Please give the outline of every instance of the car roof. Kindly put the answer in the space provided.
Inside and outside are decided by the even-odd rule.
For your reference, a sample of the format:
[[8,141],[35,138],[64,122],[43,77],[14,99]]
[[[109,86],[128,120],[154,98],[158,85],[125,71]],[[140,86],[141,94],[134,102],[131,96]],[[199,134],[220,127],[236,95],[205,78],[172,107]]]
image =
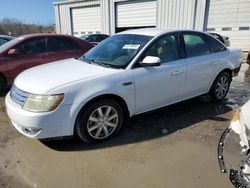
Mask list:
[[201,33],[201,31],[184,29],[165,29],[149,28],[145,28],[141,29],[135,29],[124,31],[116,34],[135,34],[139,35],[154,36],[152,37],[156,36],[166,33],[170,32],[187,31],[197,32]]
[[7,35],[0,35],[0,38],[7,39],[14,39],[15,37]]
[[36,37],[40,37],[53,36],[61,36],[70,37],[74,37],[71,35],[60,34],[52,33],[36,33],[34,34],[28,34],[17,37],[19,38],[23,38],[24,39]]

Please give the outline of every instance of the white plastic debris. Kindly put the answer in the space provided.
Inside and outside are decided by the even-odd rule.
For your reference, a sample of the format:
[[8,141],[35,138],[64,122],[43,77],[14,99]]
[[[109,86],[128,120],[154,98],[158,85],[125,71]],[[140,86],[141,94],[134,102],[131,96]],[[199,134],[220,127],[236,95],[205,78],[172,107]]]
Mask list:
[[249,148],[248,138],[247,131],[250,131],[250,99],[247,103],[242,106],[239,110],[235,112],[233,119],[231,122],[230,127],[235,133],[239,135],[240,139],[240,144],[243,149],[242,148],[242,152],[244,152],[248,150]]

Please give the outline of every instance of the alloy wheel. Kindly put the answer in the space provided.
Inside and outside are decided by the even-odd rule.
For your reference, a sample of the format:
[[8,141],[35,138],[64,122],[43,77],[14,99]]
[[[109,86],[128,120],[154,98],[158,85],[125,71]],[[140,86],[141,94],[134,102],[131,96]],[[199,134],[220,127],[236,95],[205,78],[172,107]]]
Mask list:
[[118,112],[113,107],[109,106],[100,106],[92,112],[88,119],[87,124],[87,130],[90,136],[96,139],[102,139],[106,138],[112,134],[115,130],[118,125],[119,121],[119,119]]
[[220,77],[216,85],[215,93],[217,98],[220,99],[221,99],[226,95],[229,88],[229,81],[227,76],[224,75]]

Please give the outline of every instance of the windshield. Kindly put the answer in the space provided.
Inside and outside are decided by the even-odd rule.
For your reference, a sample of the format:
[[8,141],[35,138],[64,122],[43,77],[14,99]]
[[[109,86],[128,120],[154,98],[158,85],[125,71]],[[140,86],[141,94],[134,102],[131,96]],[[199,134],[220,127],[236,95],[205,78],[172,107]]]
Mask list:
[[16,38],[12,40],[7,42],[4,44],[0,46],[0,53],[1,53],[7,49],[15,44],[19,41],[23,39],[21,38]]
[[121,35],[116,35],[105,40],[97,46],[80,58],[80,60],[91,63],[102,64],[100,65],[116,68],[126,68],[127,66],[130,62],[135,56],[152,37],[150,36],[139,35],[125,34],[119,34]]

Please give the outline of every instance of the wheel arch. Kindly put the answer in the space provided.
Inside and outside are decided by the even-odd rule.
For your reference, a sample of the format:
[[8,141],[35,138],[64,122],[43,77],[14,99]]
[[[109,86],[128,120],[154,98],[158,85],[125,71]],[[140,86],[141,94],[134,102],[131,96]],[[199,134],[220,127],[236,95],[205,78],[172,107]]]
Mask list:
[[211,85],[210,86],[209,91],[210,91],[214,84],[214,83],[218,77],[218,76],[224,72],[227,72],[230,76],[232,82],[232,70],[230,68],[226,68],[224,69],[217,74],[214,79]]
[[121,96],[114,94],[104,94],[97,96],[91,99],[81,107],[77,114],[74,125],[74,134],[75,132],[76,126],[79,118],[82,113],[84,113],[84,112],[88,107],[96,102],[104,99],[108,99],[116,101],[121,106],[124,113],[125,118],[128,119],[130,116],[130,114],[128,106],[126,102]]

